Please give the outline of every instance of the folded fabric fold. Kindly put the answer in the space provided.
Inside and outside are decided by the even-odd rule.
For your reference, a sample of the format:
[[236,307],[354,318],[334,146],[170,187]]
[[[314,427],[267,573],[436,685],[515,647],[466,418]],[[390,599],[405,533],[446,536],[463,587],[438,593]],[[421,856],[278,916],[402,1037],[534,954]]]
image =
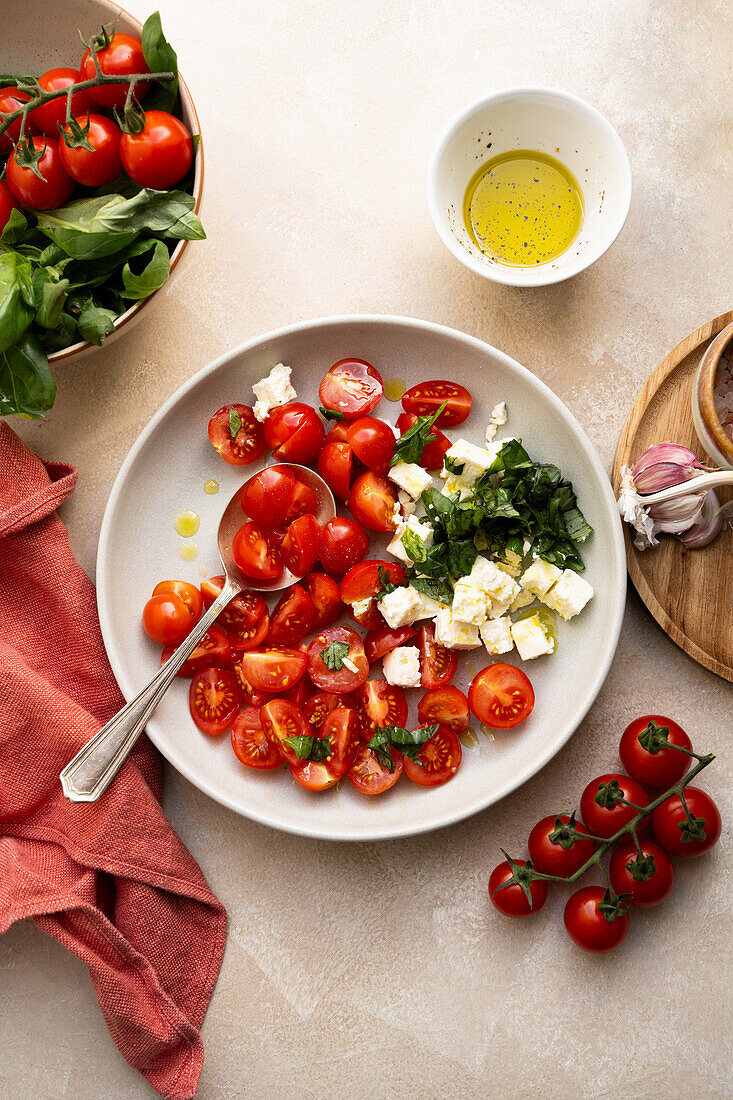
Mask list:
[[159,758],[146,738],[141,739],[122,770],[97,804],[72,804],[64,798],[58,776],[65,763],[124,703],[109,666],[100,634],[93,586],[70,552],[66,530],[54,510],[74,489],[77,470],[63,463],[45,464],[25,447],[5,422],[0,422],[0,695],[0,934],[21,918],[29,918],[86,962],[110,1033],[123,1055],[164,1097],[194,1097],[204,1059],[199,1029],[219,972],[226,934],[226,912],[209,888],[199,868],[166,819],[160,805],[161,779]]

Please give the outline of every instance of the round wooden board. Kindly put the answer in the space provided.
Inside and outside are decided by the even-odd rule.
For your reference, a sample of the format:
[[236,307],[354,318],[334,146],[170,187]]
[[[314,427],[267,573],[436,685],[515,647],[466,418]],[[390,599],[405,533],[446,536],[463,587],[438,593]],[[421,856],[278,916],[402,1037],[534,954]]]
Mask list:
[[[706,548],[689,551],[674,537],[662,536],[659,547],[641,552],[634,547],[629,526],[623,525],[629,576],[646,607],[672,640],[697,662],[724,679],[733,682],[733,531],[727,528]],[[669,440],[689,446],[703,461],[708,461],[694,430],[691,408],[691,389],[695,373],[707,345],[733,318],[733,310],[719,316],[688,336],[662,361],[644,385],[626,421],[619,440],[613,464],[613,485],[618,496],[621,467],[632,465],[649,445]],[[720,500],[731,499],[731,490],[719,490]]]

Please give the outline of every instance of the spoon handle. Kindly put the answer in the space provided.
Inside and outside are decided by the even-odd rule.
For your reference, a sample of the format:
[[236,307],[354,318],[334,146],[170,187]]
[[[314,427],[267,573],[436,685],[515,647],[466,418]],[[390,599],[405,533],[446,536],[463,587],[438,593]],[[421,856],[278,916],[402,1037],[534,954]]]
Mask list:
[[679,498],[698,491],[703,492],[720,486],[729,485],[733,486],[733,471],[726,471],[720,470],[709,473],[704,473],[689,480],[650,494],[640,494],[641,501],[645,506],[656,503],[660,503]]
[[129,702],[95,735],[87,743],[59,774],[64,794],[71,802],[92,802],[97,800],[120,769],[147,722],[179,670],[220,613],[241,588],[228,579],[222,590],[191,632],[135,698]]

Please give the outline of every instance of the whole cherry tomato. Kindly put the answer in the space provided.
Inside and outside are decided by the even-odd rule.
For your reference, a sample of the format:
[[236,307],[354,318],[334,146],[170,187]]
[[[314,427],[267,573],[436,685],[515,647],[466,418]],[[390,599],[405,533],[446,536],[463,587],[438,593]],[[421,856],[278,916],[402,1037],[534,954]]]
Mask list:
[[[503,914],[511,917],[524,918],[534,915],[544,906],[548,895],[548,884],[541,880],[533,880],[529,886],[532,903],[527,897],[522,886],[516,882],[504,887],[505,883],[510,882],[513,873],[510,865],[506,860],[494,867],[489,879],[489,896],[495,907]],[[524,867],[527,862],[523,860],[515,860],[518,867]]]
[[684,791],[684,801],[693,820],[689,821],[679,795],[675,795],[661,804],[651,815],[652,832],[657,842],[671,855],[683,858],[692,858],[709,851],[718,841],[722,828],[721,816],[715,802],[701,789],[687,786]]
[[[634,780],[620,773],[609,773],[598,777],[589,783],[584,790],[580,802],[580,810],[582,818],[591,834],[605,838],[610,838],[636,816],[637,810],[619,800],[619,795],[640,808],[649,804],[649,797],[643,787]],[[642,821],[636,831],[640,834],[648,830],[648,818]]]
[[[582,867],[593,854],[596,846],[593,840],[573,837],[568,829],[562,828],[569,825],[570,818],[568,814],[557,816],[547,816],[535,825],[530,834],[528,842],[529,855],[533,866],[540,872],[561,877],[569,877]],[[588,833],[582,822],[575,820],[575,829],[580,833]]]
[[[67,96],[61,96],[35,108],[32,113],[33,120],[39,131],[53,138],[58,138],[58,126],[65,123],[67,112]],[[80,82],[84,79],[79,71],[72,68],[61,67],[52,69],[41,75],[38,80],[41,91],[45,92],[58,91]],[[87,91],[82,90],[72,93],[71,108],[72,116],[84,115],[93,110],[93,102]],[[121,164],[117,174],[121,174]]]
[[74,182],[64,170],[60,155],[58,142],[48,137],[30,136],[29,144],[35,151],[42,151],[37,167],[43,178],[39,178],[31,168],[22,166],[17,163],[15,150],[11,153],[6,166],[6,177],[9,188],[17,200],[24,205],[34,210],[49,210],[60,206],[73,194]]
[[143,187],[164,190],[180,182],[189,170],[193,160],[193,147],[191,134],[179,119],[165,111],[150,110],[145,113],[145,125],[139,133],[123,133],[120,150],[123,167],[130,178]]
[[93,152],[81,146],[69,147],[62,138],[59,143],[59,152],[63,166],[68,175],[77,182],[87,187],[100,187],[112,182],[122,174],[122,164],[120,154],[121,132],[116,123],[98,113],[76,118],[82,128],[89,127],[85,139],[94,147]]
[[[31,97],[26,93],[20,91],[17,87],[11,86],[0,89],[0,116],[6,116],[21,108],[24,103],[29,101]],[[0,138],[0,153],[9,153],[19,138],[21,126],[21,118],[19,117],[9,125]],[[31,112],[26,118],[25,135],[37,132],[34,118],[35,112]]]
[[[689,737],[677,723],[660,715],[645,715],[630,722],[622,736],[619,749],[621,761],[628,774],[638,781],[652,787],[667,788],[675,784],[688,771],[691,757],[675,749],[662,747],[663,729],[667,731],[666,738],[669,743],[690,751],[692,747]],[[645,748],[640,738],[651,747]]]
[[606,892],[603,887],[589,886],[574,892],[567,901],[564,912],[564,922],[567,931],[576,944],[585,950],[594,953],[600,953],[612,950],[624,940],[628,932],[629,922],[628,913],[620,913],[613,917],[606,915],[600,907],[606,904]]
[[[114,33],[107,46],[97,51],[97,57],[101,71],[107,75],[122,76],[148,73],[150,71],[144,57],[141,41],[133,36],[122,33]],[[124,107],[130,84],[124,82],[91,88],[87,93],[94,102],[107,108]],[[91,79],[97,74],[91,51],[87,50],[82,59],[81,72],[84,80]],[[139,101],[143,100],[149,89],[151,83],[142,81],[135,84],[134,98]]]
[[631,902],[638,907],[650,907],[658,904],[666,898],[674,883],[674,869],[669,855],[657,844],[652,841],[644,839],[640,841],[641,855],[632,840],[622,841],[614,848],[609,867],[609,875],[612,886],[618,895],[631,894]]
[[142,618],[145,631],[152,640],[164,645],[177,645],[188,636],[196,621],[181,597],[173,591],[152,596],[144,605]]
[[369,546],[369,538],[363,527],[352,518],[336,516],[325,524],[321,533],[320,548],[320,559],[325,572],[337,576],[342,576],[365,557]]

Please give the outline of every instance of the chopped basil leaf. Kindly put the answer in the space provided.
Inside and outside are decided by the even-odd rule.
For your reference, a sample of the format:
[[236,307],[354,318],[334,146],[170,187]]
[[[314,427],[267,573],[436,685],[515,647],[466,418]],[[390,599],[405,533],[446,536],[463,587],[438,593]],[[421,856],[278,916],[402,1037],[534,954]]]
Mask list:
[[339,671],[343,668],[344,658],[348,656],[350,646],[344,642],[334,641],[321,652],[321,658],[326,665],[331,670]]
[[329,420],[341,421],[345,421],[346,418],[344,413],[336,410],[321,406],[319,405],[320,411],[325,418]]
[[406,552],[412,561],[419,564],[427,559],[427,549],[422,539],[412,530],[408,528],[403,533],[401,540]]
[[377,599],[381,599],[383,596],[395,591],[398,586],[391,582],[390,573],[385,567],[379,565],[378,570],[379,591],[375,594]]
[[242,425],[242,421],[235,407],[230,405],[229,420],[229,431],[232,439],[235,439]]
[[318,762],[327,758],[331,753],[331,747],[330,738],[323,739],[313,736],[295,736],[288,738],[284,738],[283,743],[288,745],[292,748],[299,760],[309,760]]
[[449,585],[443,580],[439,578],[427,577],[412,577],[409,584],[418,591],[430,598],[451,605],[453,597],[453,592]]
[[439,728],[436,724],[411,731],[397,726],[377,727],[367,746],[374,751],[381,764],[392,772],[394,771],[394,762],[391,752],[391,746],[395,747],[401,752],[423,766],[418,758],[418,754],[423,745],[435,735]]
[[443,459],[443,462],[446,470],[451,474],[458,475],[462,474],[465,467],[465,463],[460,463],[455,459],[446,455]]
[[415,422],[395,443],[394,453],[389,466],[394,466],[397,462],[414,463],[419,463],[421,457],[432,428],[438,418],[446,407],[447,402],[443,402],[432,416],[422,416],[417,418]]

